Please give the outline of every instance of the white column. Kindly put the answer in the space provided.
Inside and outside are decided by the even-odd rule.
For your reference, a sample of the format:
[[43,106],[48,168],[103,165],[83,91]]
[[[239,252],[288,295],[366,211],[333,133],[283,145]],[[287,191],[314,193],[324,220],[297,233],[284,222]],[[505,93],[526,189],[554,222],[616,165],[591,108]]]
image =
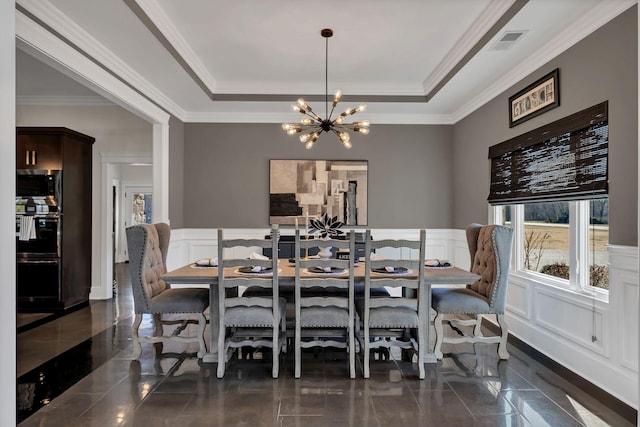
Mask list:
[[[637,408],[640,409],[640,327],[638,330],[639,337],[638,338],[638,379],[638,396]],[[640,246],[640,196],[638,199],[638,230],[637,245]],[[638,38],[638,53],[637,60],[640,59],[640,31],[639,29],[637,36]],[[640,117],[638,117],[638,137],[639,149],[640,147]],[[637,28],[640,29],[640,17],[640,13],[637,13],[637,18],[638,24]],[[640,171],[640,149],[638,155],[638,167]],[[640,292],[638,292],[638,297],[637,306],[640,307]],[[640,105],[640,85],[638,88],[638,100]],[[640,67],[638,67],[638,81],[640,81]],[[640,417],[638,417],[637,426],[640,427]],[[639,175],[638,184],[638,188],[640,188],[640,173]],[[640,325],[640,309],[639,314],[638,324]],[[639,61],[639,65],[640,65],[640,60]],[[640,265],[639,270],[640,272]]]
[[164,222],[169,223],[169,208],[168,206],[169,200],[169,126],[167,122],[153,124],[153,203],[152,222]]
[[4,425],[16,425],[16,324],[15,320],[16,304],[15,276],[16,272],[15,241],[15,94],[16,87],[15,76],[15,2],[0,1],[0,95],[0,151],[2,155],[0,159],[0,268],[3,286],[0,295],[0,340],[4,348],[0,352],[0,390],[3,390],[3,397],[0,401],[0,409]]

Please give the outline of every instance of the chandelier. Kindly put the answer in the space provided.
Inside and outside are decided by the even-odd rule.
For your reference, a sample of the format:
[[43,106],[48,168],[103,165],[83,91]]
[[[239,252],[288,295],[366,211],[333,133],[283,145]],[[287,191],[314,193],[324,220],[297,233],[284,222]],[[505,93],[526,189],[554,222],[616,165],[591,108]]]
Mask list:
[[356,108],[350,108],[341,113],[334,120],[332,117],[334,110],[340,99],[342,94],[340,90],[336,91],[333,98],[332,107],[330,113],[328,107],[329,102],[328,87],[328,40],[333,34],[332,29],[323,29],[320,34],[326,39],[325,62],[325,106],[326,110],[324,119],[314,112],[310,106],[301,97],[296,104],[292,104],[291,108],[295,111],[300,112],[303,116],[300,123],[282,123],[282,129],[290,135],[294,135],[300,133],[299,140],[305,144],[306,149],[311,149],[319,137],[322,132],[333,132],[347,149],[351,148],[350,135],[347,131],[353,131],[368,135],[370,125],[369,121],[365,121],[348,123],[344,122],[345,118],[364,110],[367,104],[362,104]]

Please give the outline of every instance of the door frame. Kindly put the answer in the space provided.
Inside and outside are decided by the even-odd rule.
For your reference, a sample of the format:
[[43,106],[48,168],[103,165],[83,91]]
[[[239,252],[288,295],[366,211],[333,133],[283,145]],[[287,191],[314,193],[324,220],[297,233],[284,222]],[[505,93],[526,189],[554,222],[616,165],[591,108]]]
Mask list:
[[128,261],[128,253],[126,245],[126,237],[124,231],[130,225],[130,220],[132,213],[132,207],[130,199],[130,194],[135,193],[149,193],[153,195],[153,185],[129,183],[122,183],[119,200],[121,208],[119,213],[121,220],[118,226],[120,233],[120,238],[117,245],[117,262],[121,262]]
[[[90,299],[108,299],[112,298],[113,294],[113,239],[111,228],[113,221],[114,210],[112,197],[112,184],[116,175],[114,169],[116,165],[153,165],[153,153],[126,153],[104,152],[100,153],[101,159],[101,208],[103,216],[100,226],[101,234],[99,253],[100,259],[99,276],[97,280],[93,280],[91,291],[89,295]],[[154,166],[154,177],[156,172],[157,167]]]

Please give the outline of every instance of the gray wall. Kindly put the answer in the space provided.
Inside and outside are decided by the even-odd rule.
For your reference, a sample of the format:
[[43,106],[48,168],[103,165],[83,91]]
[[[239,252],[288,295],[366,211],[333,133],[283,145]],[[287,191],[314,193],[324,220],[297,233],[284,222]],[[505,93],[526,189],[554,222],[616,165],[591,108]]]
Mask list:
[[452,228],[452,126],[392,125],[372,125],[370,134],[352,136],[353,148],[345,150],[335,136],[323,133],[313,149],[307,151],[296,137],[286,135],[278,124],[202,124],[186,123],[184,129],[184,228],[209,227],[230,227],[247,228],[268,226],[269,186],[269,159],[351,159],[368,161],[368,226],[376,228]]
[[184,181],[184,124],[178,119],[172,116],[169,122],[169,190],[169,217],[172,228],[182,228],[184,223],[184,199],[183,195]]
[[[610,244],[637,246],[637,170],[638,89],[637,50],[637,6],[635,6],[548,63],[496,98],[455,125],[453,135],[453,174],[454,190],[453,228],[462,228],[470,222],[485,222],[487,218],[486,198],[489,190],[490,163],[487,157],[489,146],[496,144],[606,100],[609,101],[609,191],[610,217]],[[560,69],[560,106],[513,128],[508,128],[508,97],[556,68]]]

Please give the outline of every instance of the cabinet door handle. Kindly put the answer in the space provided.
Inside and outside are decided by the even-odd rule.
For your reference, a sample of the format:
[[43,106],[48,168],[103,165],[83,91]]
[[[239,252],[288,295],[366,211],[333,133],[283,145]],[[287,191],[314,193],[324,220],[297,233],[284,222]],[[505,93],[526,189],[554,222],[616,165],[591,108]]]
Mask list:
[[36,151],[34,150],[30,150],[32,151],[27,150],[26,153],[26,165],[28,165],[35,166],[37,162],[36,159]]

